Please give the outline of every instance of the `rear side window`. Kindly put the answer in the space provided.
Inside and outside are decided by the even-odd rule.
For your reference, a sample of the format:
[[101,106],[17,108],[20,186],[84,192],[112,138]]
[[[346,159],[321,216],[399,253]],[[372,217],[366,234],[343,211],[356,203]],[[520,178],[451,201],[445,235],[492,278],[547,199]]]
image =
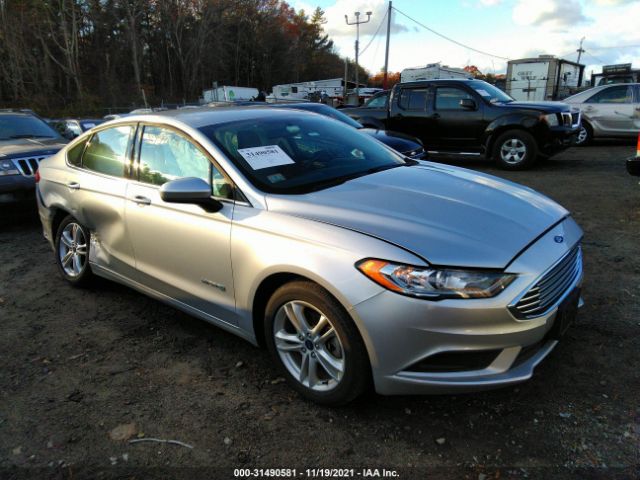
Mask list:
[[388,97],[388,93],[387,93],[372,97],[364,106],[366,108],[385,108],[386,102]]
[[439,87],[436,92],[435,107],[438,110],[460,110],[464,109],[460,105],[460,101],[463,99],[474,99],[471,95],[462,89],[453,87]]
[[629,86],[615,86],[603,90],[597,93],[588,99],[585,103],[605,103],[624,104],[633,102],[632,88]]
[[81,167],[82,154],[84,150],[87,140],[82,141],[68,150],[67,155],[67,159],[69,164],[74,166]]
[[403,89],[400,94],[399,105],[403,110],[421,111],[425,111],[427,102],[428,88],[417,88],[415,89]]
[[90,141],[87,145],[83,158],[82,164],[84,168],[103,174],[119,177],[123,177],[125,172],[125,166],[127,163],[127,155],[130,138],[133,130],[133,126],[117,126],[97,132],[92,136]]

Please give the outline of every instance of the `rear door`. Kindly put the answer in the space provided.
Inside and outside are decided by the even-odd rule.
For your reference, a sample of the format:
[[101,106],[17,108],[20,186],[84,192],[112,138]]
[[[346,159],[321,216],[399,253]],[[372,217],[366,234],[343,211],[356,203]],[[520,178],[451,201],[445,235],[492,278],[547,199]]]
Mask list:
[[[234,206],[234,186],[203,148],[182,132],[170,127],[159,125],[145,125],[140,128],[136,158],[136,177],[127,190],[126,221],[134,248],[138,281],[143,284],[186,305],[226,323],[235,324],[235,298],[230,256],[230,243],[231,225]],[[222,202],[223,208],[217,212],[208,212],[197,205],[164,202],[160,196],[160,187],[168,181],[185,177],[202,178],[212,186],[212,196]]]
[[388,129],[408,134],[419,138],[424,144],[426,149],[431,149],[434,144],[435,139],[433,133],[433,126],[434,118],[427,110],[427,106],[431,90],[430,86],[407,86],[398,88],[394,93],[392,113],[388,122]]
[[125,204],[130,155],[136,125],[119,125],[100,130],[93,134],[85,146],[81,143],[69,152],[68,161],[72,168],[67,170],[64,188],[68,191],[67,197],[73,210],[72,214],[82,223],[87,226],[91,233],[90,261],[94,264],[129,277],[134,271],[134,259],[132,246],[125,227]]
[[597,134],[617,136],[621,135],[625,136],[637,133],[637,117],[638,113],[636,109],[638,106],[634,97],[634,89],[632,85],[613,85],[598,92],[586,100],[582,110],[587,118],[591,123]]
[[[438,148],[444,151],[459,153],[480,153],[482,134],[484,130],[483,109],[483,103],[477,96],[461,86],[448,84],[441,84],[436,87],[430,107],[434,119],[433,126],[433,134],[437,139]],[[474,101],[476,106],[474,109],[467,109],[460,106],[460,100],[469,99]]]

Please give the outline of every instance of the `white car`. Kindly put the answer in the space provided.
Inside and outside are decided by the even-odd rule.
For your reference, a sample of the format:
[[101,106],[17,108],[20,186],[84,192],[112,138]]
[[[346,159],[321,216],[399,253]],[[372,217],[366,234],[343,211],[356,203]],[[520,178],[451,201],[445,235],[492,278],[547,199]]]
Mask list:
[[576,145],[587,145],[593,138],[602,137],[635,137],[640,130],[640,83],[635,83],[598,86],[572,96],[562,101],[575,107],[579,108],[582,114],[582,128],[576,141]]

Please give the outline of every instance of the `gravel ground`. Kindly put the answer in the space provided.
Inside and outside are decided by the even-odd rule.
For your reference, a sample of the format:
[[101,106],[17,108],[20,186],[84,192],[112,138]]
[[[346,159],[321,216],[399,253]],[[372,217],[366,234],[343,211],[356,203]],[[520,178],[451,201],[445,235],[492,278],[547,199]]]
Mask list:
[[[381,397],[373,393],[342,409],[323,408],[302,400],[279,378],[266,352],[218,329],[119,285],[101,280],[89,290],[71,289],[57,274],[52,253],[43,238],[34,212],[5,211],[0,233],[0,319],[4,330],[0,342],[0,478],[234,478],[234,468],[294,468],[308,476],[307,468],[354,468],[355,479],[392,469],[402,479],[445,478],[491,479],[504,478],[640,478],[640,378],[638,363],[640,344],[640,184],[625,172],[622,161],[635,150],[632,145],[604,144],[568,151],[532,171],[505,173],[481,162],[463,164],[534,187],[569,208],[584,230],[585,302],[577,322],[528,383],[491,392],[454,396]],[[191,446],[145,442],[130,444],[125,439],[152,438],[179,440]],[[318,479],[334,472],[315,472]]]

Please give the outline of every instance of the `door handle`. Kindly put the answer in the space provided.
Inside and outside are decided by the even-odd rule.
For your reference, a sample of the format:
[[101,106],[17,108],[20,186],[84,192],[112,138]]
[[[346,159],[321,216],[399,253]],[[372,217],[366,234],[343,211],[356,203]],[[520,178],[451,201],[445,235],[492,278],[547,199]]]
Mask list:
[[133,198],[133,201],[139,205],[149,205],[151,204],[151,200],[150,198],[139,195],[138,195]]
[[69,189],[76,190],[80,189],[80,184],[77,182],[70,182],[66,184]]

